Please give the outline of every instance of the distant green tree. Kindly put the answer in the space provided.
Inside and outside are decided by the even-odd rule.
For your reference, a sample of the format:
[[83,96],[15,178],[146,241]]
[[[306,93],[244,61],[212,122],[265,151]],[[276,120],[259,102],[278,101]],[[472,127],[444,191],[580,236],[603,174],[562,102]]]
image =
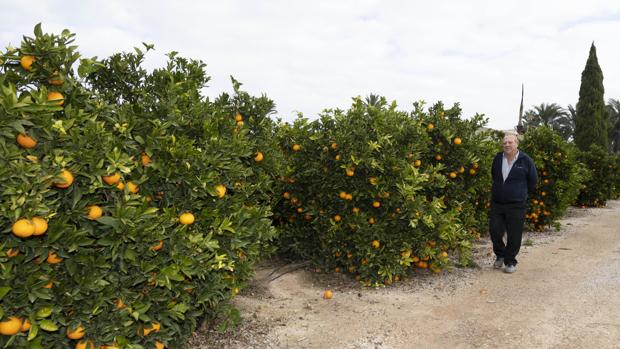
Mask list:
[[586,65],[582,73],[579,97],[576,110],[575,131],[574,137],[577,147],[583,151],[588,151],[590,145],[595,144],[600,146],[604,149],[608,149],[608,128],[607,111],[604,100],[603,74],[598,62],[596,54],[596,47],[592,43]]
[[536,128],[540,126],[546,126],[560,134],[564,140],[568,140],[571,136],[573,131],[572,122],[569,112],[558,104],[554,103],[548,104],[543,103],[538,106],[535,106],[524,114],[524,125],[526,129]]
[[609,132],[610,148],[612,152],[616,153],[620,152],[620,100],[616,99],[609,99],[607,106],[609,118]]
[[378,95],[372,94],[371,94],[367,96],[363,102],[364,105],[367,106],[379,107],[384,106],[387,104],[387,100],[383,97]]
[[[574,141],[575,126],[577,114],[576,110],[574,106],[569,104],[567,108],[568,112],[566,119],[565,127],[566,129],[562,134],[565,140],[569,141],[570,140]],[[566,137],[564,136],[567,135]]]

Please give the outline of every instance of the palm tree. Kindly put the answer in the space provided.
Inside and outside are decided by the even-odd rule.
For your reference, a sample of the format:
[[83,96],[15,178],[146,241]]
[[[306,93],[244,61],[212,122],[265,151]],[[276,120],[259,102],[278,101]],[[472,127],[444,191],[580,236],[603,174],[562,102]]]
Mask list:
[[363,102],[365,106],[370,107],[381,107],[386,105],[387,103],[386,98],[378,95],[376,95],[371,93],[371,94],[366,97],[364,102]]
[[609,130],[610,148],[612,152],[620,152],[620,100],[616,99],[609,99],[608,102],[607,107],[609,119]]
[[577,112],[575,107],[571,105],[567,106],[568,112],[566,117],[563,123],[563,129],[560,133],[565,140],[568,141],[573,139],[575,127],[576,119]]
[[534,108],[526,111],[523,118],[525,128],[533,128],[541,126],[546,126],[561,134],[563,138],[568,140],[572,134],[571,117],[568,111],[556,103],[547,104],[543,103],[538,106],[534,106]]

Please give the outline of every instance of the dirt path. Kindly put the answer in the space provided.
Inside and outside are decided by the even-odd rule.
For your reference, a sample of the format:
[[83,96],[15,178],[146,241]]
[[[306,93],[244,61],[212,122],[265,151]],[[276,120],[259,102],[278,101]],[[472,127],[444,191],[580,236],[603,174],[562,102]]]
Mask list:
[[[244,321],[236,331],[218,335],[208,331],[197,335],[193,342],[195,348],[495,348],[620,348],[620,201],[611,201],[605,209],[571,209],[560,232],[532,233],[523,238],[532,244],[522,248],[517,273],[510,275],[493,269],[490,243],[484,241],[478,246],[475,255],[480,269],[456,269],[438,276],[419,273],[397,286],[383,289],[364,289],[344,278],[314,274],[304,270],[288,273],[270,283],[267,277],[274,268],[258,270],[256,284],[236,299],[235,303],[244,315]],[[335,290],[333,300],[322,300],[322,291],[328,288]]]

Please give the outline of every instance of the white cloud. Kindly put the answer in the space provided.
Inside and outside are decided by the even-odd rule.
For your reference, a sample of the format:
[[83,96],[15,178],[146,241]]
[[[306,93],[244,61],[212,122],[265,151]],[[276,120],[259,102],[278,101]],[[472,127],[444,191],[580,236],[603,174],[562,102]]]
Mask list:
[[620,32],[620,3],[613,1],[468,1],[448,0],[432,2],[388,1],[219,1],[65,1],[61,4],[30,0],[28,7],[6,1],[0,14],[0,45],[18,45],[22,34],[30,34],[36,22],[43,22],[44,30],[58,32],[65,27],[75,32],[82,55],[103,57],[117,51],[128,51],[144,42],[155,44],[157,51],[146,60],[149,67],[162,66],[165,60],[164,53],[174,50],[184,56],[203,60],[212,79],[208,94],[214,95],[231,90],[229,75],[235,76],[251,94],[265,93],[276,102],[280,116],[290,120],[296,110],[313,119],[324,108],[347,108],[353,96],[377,93],[398,101],[401,108],[410,109],[411,103],[419,99],[432,103],[442,99],[447,106],[459,101],[466,117],[478,112],[490,117],[490,127],[507,128],[514,126],[518,113],[521,83],[525,83],[525,108],[542,103],[576,104],[581,75],[591,42],[595,40],[599,61],[605,76],[606,98],[620,98],[620,68],[617,63],[620,53],[614,33]]

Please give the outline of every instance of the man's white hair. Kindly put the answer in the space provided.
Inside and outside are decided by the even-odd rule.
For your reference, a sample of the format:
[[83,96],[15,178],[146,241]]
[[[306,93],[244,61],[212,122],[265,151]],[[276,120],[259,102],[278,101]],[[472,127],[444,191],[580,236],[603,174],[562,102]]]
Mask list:
[[504,138],[510,136],[511,136],[515,139],[515,143],[518,144],[519,144],[519,135],[516,133],[512,132],[508,132],[504,134]]

